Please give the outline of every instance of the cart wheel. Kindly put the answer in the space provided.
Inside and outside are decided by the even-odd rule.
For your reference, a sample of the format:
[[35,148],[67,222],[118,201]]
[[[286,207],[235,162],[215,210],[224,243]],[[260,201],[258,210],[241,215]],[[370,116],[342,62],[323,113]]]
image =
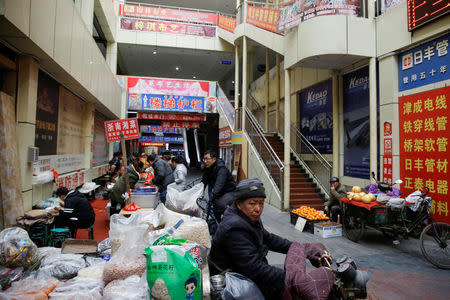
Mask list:
[[343,220],[343,228],[346,235],[349,240],[356,242],[360,240],[364,234],[365,230],[365,222],[361,216],[359,215],[353,215],[345,214]]
[[423,230],[420,236],[421,251],[425,258],[431,263],[439,268],[446,269],[450,269],[450,251],[449,247],[450,237],[450,229],[448,224],[444,223],[434,223],[426,226]]

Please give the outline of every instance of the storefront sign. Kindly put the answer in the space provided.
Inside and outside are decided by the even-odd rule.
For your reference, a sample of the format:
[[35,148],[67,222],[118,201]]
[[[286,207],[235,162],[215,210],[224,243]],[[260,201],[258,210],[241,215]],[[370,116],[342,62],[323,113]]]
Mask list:
[[344,136],[344,176],[366,179],[370,179],[370,135],[369,112],[369,70],[367,66],[363,68],[343,76],[343,94]]
[[128,82],[128,93],[141,94],[175,95],[186,96],[197,96],[206,97],[210,96],[209,89],[210,82],[206,81],[184,80],[162,78],[142,77],[128,77],[127,84]]
[[181,121],[206,121],[206,115],[204,114],[188,114],[158,113],[154,113],[138,112],[138,119],[155,120],[160,120]]
[[108,142],[120,141],[122,134],[125,140],[133,139],[137,139],[140,137],[137,118],[130,119],[126,119],[109,121],[104,122],[105,126],[106,134]]
[[[321,154],[332,154],[332,127],[333,123],[332,112],[332,81],[331,79],[315,85],[300,92],[300,110],[301,132]],[[304,146],[301,150],[307,151]]]
[[140,126],[141,133],[169,133],[176,134],[177,132],[178,131],[174,128],[164,128],[161,126],[145,125]]
[[393,181],[393,155],[392,132],[392,123],[390,122],[384,122],[383,128],[384,128],[384,143],[383,166],[383,182],[387,183],[391,185],[392,185]]
[[183,121],[185,122],[171,121],[163,121],[162,120],[161,125],[163,128],[187,128],[185,129],[192,128],[200,128],[200,122],[189,122]]
[[228,31],[234,33],[235,28],[237,23],[236,18],[229,17],[221,15],[219,15],[218,18],[218,26],[223,29]]
[[165,147],[166,143],[162,143],[150,142],[143,142],[142,141],[141,146],[148,147]]
[[414,0],[408,0],[407,6],[408,16],[408,26],[409,32],[421,26],[450,12],[450,3],[447,1],[438,0],[434,1]]
[[229,101],[226,95],[223,91],[219,85],[217,92],[217,98],[227,118],[229,123],[233,126],[234,126],[235,122],[235,111],[233,106]]
[[232,131],[230,127],[228,126],[219,129],[219,146],[222,147],[227,147],[232,145],[231,139]]
[[209,13],[196,11],[177,9],[172,9],[160,7],[140,6],[137,5],[121,4],[119,14],[123,16],[127,16],[144,18],[155,19],[160,19],[176,21],[185,22],[190,22],[217,25],[217,14],[213,13]]
[[448,45],[449,45],[450,34],[446,34],[446,35],[399,54],[399,91],[402,91],[441,81],[450,79],[449,63]]
[[205,112],[205,97],[193,96],[162,95],[152,94],[129,94],[129,109],[139,110],[156,111],[181,112],[192,112],[201,113]]
[[84,157],[83,153],[78,155],[57,155],[39,156],[38,160],[39,161],[33,164],[33,174],[37,174],[48,171],[52,169],[56,171],[59,174],[64,174],[72,172],[75,170],[84,169]]
[[404,183],[401,187],[405,196],[417,190],[423,190],[424,185],[430,189],[429,196],[433,198],[431,210],[436,221],[450,222],[448,207],[450,200],[448,190],[450,179],[448,164],[450,160],[450,148],[449,144],[450,134],[449,118],[450,114],[450,87],[442,88],[398,98],[399,104],[400,176]]
[[133,30],[154,32],[169,33],[174,34],[189,35],[209,37],[216,37],[216,27],[204,25],[190,24],[179,23],[162,21],[146,20],[139,19],[121,18],[120,23],[121,29],[129,30]]
[[360,16],[360,0],[341,0],[337,1],[333,0],[327,1],[319,0],[315,1],[305,0],[299,0],[288,6],[281,8],[280,13],[280,17],[278,21],[278,30],[282,31],[296,26],[301,22],[318,16],[329,15],[347,15]]
[[279,16],[279,11],[277,10],[260,7],[248,5],[246,23],[252,24],[256,26],[273,32],[277,32],[277,24]]

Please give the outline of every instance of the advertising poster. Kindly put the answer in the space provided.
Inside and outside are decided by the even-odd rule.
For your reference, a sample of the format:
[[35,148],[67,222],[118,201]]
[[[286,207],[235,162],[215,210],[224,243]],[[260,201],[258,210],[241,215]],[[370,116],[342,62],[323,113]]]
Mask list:
[[206,104],[205,97],[187,96],[167,95],[145,94],[129,94],[129,109],[132,110],[157,111],[176,112],[193,112],[202,113],[206,112]]
[[218,27],[219,27],[230,32],[234,33],[237,23],[236,18],[229,17],[221,15],[219,15],[218,18]]
[[354,177],[364,179],[370,179],[370,133],[369,110],[369,69],[366,67],[343,76],[343,105],[344,127],[344,176]]
[[120,7],[119,14],[123,16],[127,16],[143,18],[156,19],[173,20],[171,21],[190,22],[215,25],[217,24],[217,14],[213,13],[202,12],[189,10],[176,9],[172,9],[160,7],[142,6],[137,5],[121,4]]
[[[300,103],[300,112],[301,132],[321,154],[332,154],[332,127],[333,123],[332,118],[332,81],[331,79],[303,90],[299,93]],[[306,153],[307,149],[301,149]]]
[[450,158],[449,140],[450,136],[450,125],[448,121],[450,114],[450,86],[429,91],[399,98],[399,123],[400,157],[400,175],[403,182],[401,189],[405,196],[417,190],[423,190],[424,185],[430,189],[429,196],[433,198],[431,210],[434,216],[434,221],[450,223],[449,210],[450,197],[448,191],[450,176],[448,165]]
[[35,146],[39,148],[39,155],[56,155],[57,151],[58,122],[59,102],[59,84],[46,74],[40,70],[38,77],[38,89],[36,113],[36,123],[35,142]]
[[125,18],[121,18],[120,23],[121,29],[130,30],[134,30],[156,32],[178,34],[185,35],[189,35],[209,37],[216,37],[216,27],[203,25],[191,24],[187,24],[171,22],[149,20],[135,19]]
[[107,139],[105,133],[104,127],[104,123],[106,120],[104,116],[99,113],[95,113],[94,122],[94,127],[93,150],[93,154],[92,167],[96,167],[105,164],[109,162],[108,155],[109,146],[107,143]]
[[248,5],[247,12],[246,22],[254,25],[263,29],[274,32],[277,32],[277,24],[279,16],[279,10],[265,8],[256,6]]
[[128,77],[128,93],[145,94],[175,95],[190,96],[198,96],[205,97],[209,96],[209,81],[183,80],[162,78],[142,77]]
[[399,72],[398,70],[399,91],[402,91],[441,81],[450,79],[449,63],[450,59],[450,55],[448,52],[450,33],[426,43],[399,54]]

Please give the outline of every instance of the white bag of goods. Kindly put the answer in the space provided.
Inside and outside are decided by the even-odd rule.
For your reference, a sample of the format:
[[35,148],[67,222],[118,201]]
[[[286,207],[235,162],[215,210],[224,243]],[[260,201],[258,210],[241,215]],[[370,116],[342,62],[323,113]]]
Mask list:
[[108,300],[149,300],[149,290],[145,275],[145,274],[141,277],[134,275],[126,278],[122,280],[115,280],[109,283],[105,288],[103,292],[103,299]]
[[173,183],[167,186],[167,191],[166,202],[165,204],[167,208],[177,212],[193,216],[200,217],[202,213],[201,209],[197,203],[197,199],[203,194],[204,188],[203,183],[196,184],[190,189],[181,192],[177,190],[176,183]]
[[86,278],[78,277],[74,278],[62,283],[52,291],[49,295],[49,299],[62,300],[76,300],[80,299],[87,300],[98,300],[102,299],[102,293],[104,285],[101,279]]

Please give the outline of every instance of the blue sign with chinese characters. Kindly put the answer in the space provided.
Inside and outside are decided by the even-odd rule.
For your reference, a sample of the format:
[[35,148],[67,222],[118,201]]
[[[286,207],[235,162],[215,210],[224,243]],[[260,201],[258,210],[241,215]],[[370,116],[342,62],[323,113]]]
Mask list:
[[166,128],[161,126],[155,125],[141,125],[140,128],[141,132],[144,133],[168,133],[175,134],[177,133],[177,129],[175,128]]
[[137,110],[150,111],[158,111],[181,112],[190,112],[203,113],[205,110],[205,97],[197,96],[164,95],[154,94],[129,94],[129,109]]
[[450,72],[447,70],[450,64],[450,56],[448,53],[448,46],[450,37],[450,33],[446,35],[399,54],[399,91],[402,91],[441,81],[450,79]]
[[142,136],[139,140],[139,142],[155,142],[172,143],[176,143],[180,144],[183,143],[183,137],[179,136]]

